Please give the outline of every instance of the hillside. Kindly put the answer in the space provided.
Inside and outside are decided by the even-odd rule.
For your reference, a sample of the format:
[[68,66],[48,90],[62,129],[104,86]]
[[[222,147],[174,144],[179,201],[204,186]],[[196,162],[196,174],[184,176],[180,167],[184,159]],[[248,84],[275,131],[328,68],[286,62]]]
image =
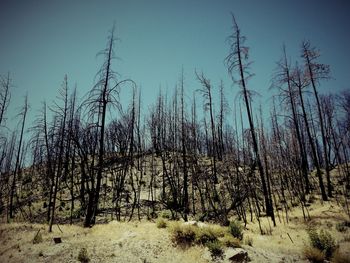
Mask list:
[[[106,224],[99,224],[91,228],[86,228],[76,225],[54,225],[52,233],[47,232],[47,225],[40,224],[18,223],[0,224],[0,262],[79,262],[78,256],[81,249],[86,248],[90,262],[150,262],[231,262],[226,258],[213,260],[206,246],[197,245],[182,247],[175,244],[171,238],[171,229],[175,222],[167,221],[167,228],[158,228],[155,221],[140,221],[122,222],[112,221]],[[251,262],[309,262],[304,258],[303,249],[310,244],[306,229],[311,225],[329,231],[335,239],[344,258],[350,258],[350,228],[346,226],[343,230],[339,227],[347,218],[340,207],[334,202],[321,203],[317,200],[309,207],[310,221],[304,222],[300,209],[293,209],[290,213],[290,223],[279,222],[277,227],[270,227],[267,218],[262,218],[261,222],[266,232],[265,235],[261,235],[256,221],[248,223],[243,232],[242,248],[247,252]],[[42,238],[37,244],[33,244],[33,239],[39,232]],[[52,241],[54,237],[61,237],[62,243],[56,244]],[[226,253],[232,253],[233,248],[225,248]],[[333,261],[335,262],[350,262],[349,261]],[[251,247],[246,243],[251,242]]]

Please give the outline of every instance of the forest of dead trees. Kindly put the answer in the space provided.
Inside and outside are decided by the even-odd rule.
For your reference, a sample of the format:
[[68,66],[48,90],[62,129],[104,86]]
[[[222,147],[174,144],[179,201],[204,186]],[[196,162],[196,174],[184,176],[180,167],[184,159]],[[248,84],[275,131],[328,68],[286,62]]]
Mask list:
[[[197,88],[194,94],[188,94],[183,69],[172,94],[160,91],[153,104],[142,108],[142,91],[132,79],[121,79],[114,69],[115,35],[112,29],[106,47],[101,53],[104,61],[97,75],[97,81],[88,94],[80,98],[65,75],[56,101],[49,105],[44,102],[37,111],[35,121],[29,124],[27,118],[29,108],[27,96],[17,116],[17,129],[10,130],[6,125],[13,84],[12,73],[1,75],[0,92],[0,216],[8,221],[15,219],[48,222],[50,231],[54,223],[83,221],[84,226],[93,226],[99,219],[108,218],[123,220],[152,218],[165,209],[175,218],[209,220],[225,224],[233,214],[243,221],[258,220],[262,216],[268,216],[274,225],[282,220],[288,220],[288,210],[294,206],[300,206],[306,220],[308,201],[318,195],[324,201],[335,198],[350,216],[348,204],[350,185],[350,90],[335,94],[323,94],[318,91],[331,76],[329,66],[321,62],[320,52],[307,41],[301,42],[299,58],[289,59],[287,50],[284,46],[271,81],[271,104],[267,118],[260,107],[251,102],[255,93],[260,91],[250,89],[249,80],[254,74],[250,69],[249,49],[245,44],[245,38],[233,17],[232,35],[228,37],[227,56],[224,61],[238,99],[225,97],[225,85],[214,86],[204,73],[197,71],[193,73],[197,81]],[[129,102],[120,102],[119,93],[128,90],[132,94]]]

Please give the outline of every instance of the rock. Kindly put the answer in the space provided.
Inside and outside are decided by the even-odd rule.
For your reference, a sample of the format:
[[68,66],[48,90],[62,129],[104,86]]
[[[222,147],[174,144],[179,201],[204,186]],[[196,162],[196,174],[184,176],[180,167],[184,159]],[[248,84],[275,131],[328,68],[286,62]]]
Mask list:
[[240,262],[238,263],[248,262],[249,260],[247,251],[241,248],[230,248],[225,251],[225,259],[229,262]]
[[62,243],[61,237],[54,237],[53,240],[55,244]]

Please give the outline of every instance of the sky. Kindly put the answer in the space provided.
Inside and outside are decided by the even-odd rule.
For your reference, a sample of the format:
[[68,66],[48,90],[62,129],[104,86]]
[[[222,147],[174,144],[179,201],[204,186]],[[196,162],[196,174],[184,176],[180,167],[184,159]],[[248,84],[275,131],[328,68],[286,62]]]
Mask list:
[[[24,95],[28,93],[31,110],[29,122],[34,119],[45,99],[49,104],[56,98],[66,73],[70,88],[77,86],[80,98],[87,93],[95,83],[95,77],[104,59],[95,55],[105,48],[109,31],[115,22],[118,40],[115,51],[117,58],[113,63],[113,69],[120,74],[120,78],[132,78],[138,85],[142,91],[143,110],[147,111],[149,105],[154,102],[159,90],[172,94],[183,67],[185,75],[185,91],[187,98],[192,98],[194,90],[201,88],[193,72],[203,72],[211,80],[216,92],[221,79],[224,83],[226,95],[230,105],[239,88],[230,81],[224,61],[229,49],[226,39],[232,32],[230,11],[234,14],[243,34],[247,37],[246,43],[250,48],[250,57],[253,62],[251,70],[255,75],[249,83],[249,87],[261,94],[255,101],[266,106],[270,104],[273,91],[269,90],[272,75],[282,54],[282,44],[286,45],[288,55],[294,62],[300,58],[300,45],[303,40],[308,40],[322,51],[320,61],[331,66],[332,79],[322,83],[319,89],[321,93],[336,92],[350,88],[347,79],[349,72],[349,58],[350,36],[348,27],[350,23],[350,1],[344,0],[189,0],[117,0],[113,1],[69,0],[52,1],[42,0],[0,0],[0,74],[4,75],[10,72],[14,85],[11,102],[7,116],[7,125],[17,123],[16,115],[24,100]],[[123,104],[127,105],[131,94],[122,90]]]

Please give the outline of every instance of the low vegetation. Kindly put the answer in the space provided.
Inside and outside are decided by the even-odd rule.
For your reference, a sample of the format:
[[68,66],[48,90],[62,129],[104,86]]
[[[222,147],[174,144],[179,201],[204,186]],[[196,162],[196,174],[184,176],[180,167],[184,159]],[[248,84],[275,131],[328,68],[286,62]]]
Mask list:
[[90,262],[90,257],[89,259],[88,253],[86,248],[81,248],[80,252],[79,250],[78,259],[77,257],[78,261],[80,261],[82,263],[86,263]]
[[325,255],[324,252],[317,248],[309,246],[306,246],[304,249],[303,253],[306,259],[307,259],[311,262],[316,263],[323,263],[325,259]]
[[239,248],[241,247],[241,243],[239,239],[236,238],[229,234],[225,234],[225,236],[221,239],[220,240],[224,246],[225,245],[227,247],[235,248]]
[[345,252],[340,252],[340,250],[339,249],[334,252],[332,257],[331,260],[332,263],[350,263],[350,259],[349,255],[344,253]]
[[350,228],[350,221],[343,221],[336,224],[336,229],[340,232],[345,232],[349,229],[347,228]]
[[190,225],[186,225],[179,223],[174,223],[171,229],[172,241],[176,244],[182,246],[188,246],[193,245],[196,239],[196,236],[198,229],[197,227]]
[[[334,239],[331,234],[327,231],[323,230],[323,229],[318,232],[315,228],[310,228],[308,231],[308,236],[309,234],[310,241],[312,248],[317,249],[312,251],[314,252],[318,250],[323,254],[324,254],[325,258],[330,259],[332,256],[334,251],[336,250],[337,246]],[[318,253],[313,253],[316,254]]]
[[156,222],[157,229],[158,228],[166,228],[168,224],[167,220],[166,220],[163,218],[158,218]]
[[[240,240],[232,235],[231,231],[235,228],[235,234],[240,237],[243,236],[242,229],[237,221],[228,227],[223,227],[216,225],[211,225],[207,224],[198,226],[197,224],[193,224],[174,222],[171,231],[172,241],[177,245],[181,247],[187,247],[196,245],[203,246],[207,247],[213,259],[222,258],[224,251],[225,247],[236,248],[241,247]],[[237,228],[239,230],[237,233]]]
[[213,259],[222,258],[224,253],[224,250],[221,242],[217,240],[209,242],[206,245]]
[[243,228],[240,222],[238,221],[233,221],[231,222],[230,222],[229,226],[229,230],[233,237],[234,237],[240,240],[243,240]]

